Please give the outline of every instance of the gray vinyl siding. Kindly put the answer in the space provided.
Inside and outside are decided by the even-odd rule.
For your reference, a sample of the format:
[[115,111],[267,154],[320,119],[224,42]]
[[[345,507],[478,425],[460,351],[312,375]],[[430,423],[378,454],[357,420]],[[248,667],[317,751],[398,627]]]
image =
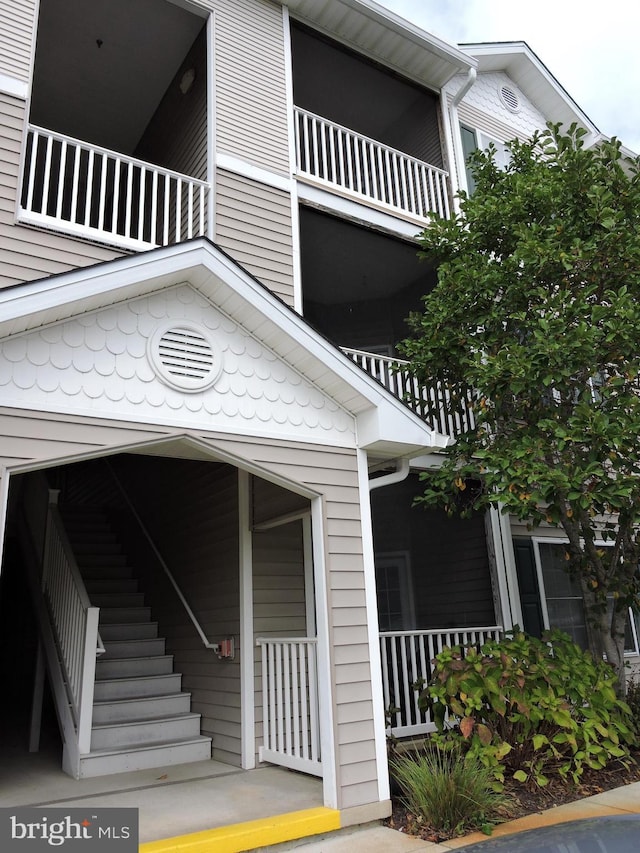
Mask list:
[[208,0],[207,6],[215,10],[214,52],[216,87],[215,93],[217,149],[279,174],[289,175],[288,122],[286,104],[285,59],[283,17],[281,4],[265,0],[236,0],[232,3],[221,0]]
[[0,0],[0,72],[23,82],[29,82],[32,45],[35,30],[36,0]]
[[[207,77],[206,26],[200,33],[175,76],[144,133],[134,153],[139,158],[201,180],[207,180]],[[191,68],[195,69],[195,77],[191,88],[185,95],[179,90],[180,82],[185,71]]]
[[0,94],[0,288],[13,284],[41,278],[75,268],[114,258],[123,253],[112,249],[77,240],[40,229],[30,228],[16,224],[15,214],[19,183],[21,142],[24,122],[25,104],[19,99]]
[[[378,791],[372,711],[371,670],[367,652],[368,636],[360,526],[360,510],[356,451],[272,439],[241,437],[197,431],[192,436],[210,446],[214,453],[228,454],[276,478],[282,478],[322,498],[326,563],[326,591],[330,636],[330,663],[333,688],[334,726],[338,771],[338,807],[345,808],[378,802]],[[103,453],[133,443],[180,435],[179,430],[66,416],[47,416],[36,412],[0,410],[0,465],[24,463],[43,466],[60,463],[60,458]],[[202,533],[206,516],[224,545],[222,552],[229,576],[238,570],[232,554],[234,523],[226,508],[233,502],[233,487],[228,479],[219,501],[207,507],[208,512],[192,512]],[[232,741],[239,712],[232,689],[234,666],[225,667],[222,686],[229,702],[225,712],[232,720],[222,718],[216,740]],[[191,491],[187,477],[171,479],[176,501],[167,499],[182,524],[186,525],[180,503]],[[198,688],[199,668],[203,667],[203,652],[192,652],[187,676],[191,685]],[[144,457],[144,462],[160,472],[169,470],[169,461]],[[234,594],[230,585],[217,587],[215,595],[228,604]],[[207,623],[213,628],[214,603],[208,600]],[[231,629],[235,613],[226,625],[218,623],[217,630]],[[161,445],[154,450],[161,457]],[[213,464],[209,470],[225,467]],[[215,553],[216,566],[221,558]],[[171,641],[179,645],[177,635]]]
[[216,192],[216,230],[215,241],[239,263],[288,304],[293,305],[293,247],[291,203],[289,194],[247,178],[222,170],[218,170]]

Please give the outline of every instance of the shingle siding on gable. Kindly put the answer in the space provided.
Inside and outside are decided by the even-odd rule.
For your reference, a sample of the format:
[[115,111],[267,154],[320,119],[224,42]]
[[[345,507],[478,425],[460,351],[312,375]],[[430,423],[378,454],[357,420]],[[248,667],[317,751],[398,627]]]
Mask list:
[[[506,73],[479,73],[477,80],[457,108],[460,121],[484,132],[500,141],[507,141],[516,137],[524,140],[531,137],[536,131],[544,129],[547,119],[525,96]],[[520,110],[516,113],[510,111],[503,104],[498,93],[502,85],[508,86],[518,92],[520,103]],[[447,93],[455,93],[463,82],[463,78],[457,76],[447,87]]]
[[35,23],[37,0],[0,0],[0,73],[25,83],[30,81],[30,66],[33,34],[35,29]]

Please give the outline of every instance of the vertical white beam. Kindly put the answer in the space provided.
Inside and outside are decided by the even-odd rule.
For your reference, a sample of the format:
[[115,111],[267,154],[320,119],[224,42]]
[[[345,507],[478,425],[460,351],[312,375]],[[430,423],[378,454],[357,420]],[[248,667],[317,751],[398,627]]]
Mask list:
[[365,450],[357,450],[364,571],[365,577],[365,593],[370,663],[371,686],[379,800],[384,801],[390,798],[386,734],[385,709],[383,692],[382,667],[380,651],[378,610],[377,603],[374,554],[367,455]]
[[321,751],[323,774],[323,791],[324,805],[329,808],[338,808],[338,772],[336,754],[334,728],[335,704],[332,686],[331,649],[331,635],[329,627],[327,568],[325,554],[326,545],[325,538],[322,498],[317,497],[311,501],[311,514],[313,537],[313,559],[315,582],[316,614],[317,622],[317,664]]
[[246,471],[238,470],[239,566],[240,624],[240,675],[241,697],[241,760],[243,769],[251,769],[255,767],[255,718],[253,600],[252,542],[250,502],[250,475]]
[[3,552],[6,535],[6,528],[8,508],[9,484],[9,474],[5,466],[0,466],[0,575],[2,570]]
[[283,5],[283,28],[285,75],[285,87],[288,133],[289,163],[289,174],[291,178],[290,202],[291,207],[293,271],[293,307],[299,314],[303,314],[303,302],[301,272],[300,230],[299,215],[299,205],[297,189],[296,172],[295,130],[293,92],[293,76],[290,20],[288,7]]
[[216,83],[215,66],[215,11],[207,17],[206,41],[207,59],[206,63],[207,85],[206,107],[207,111],[206,132],[207,144],[207,180],[209,187],[207,206],[207,227],[206,236],[213,241],[215,233],[214,221],[215,217],[216,169],[216,139],[215,88]]
[[303,545],[303,557],[305,592],[306,624],[306,632],[308,637],[313,637],[317,635],[316,622],[315,595],[313,569],[313,543],[311,519],[310,515],[305,515],[302,519]]

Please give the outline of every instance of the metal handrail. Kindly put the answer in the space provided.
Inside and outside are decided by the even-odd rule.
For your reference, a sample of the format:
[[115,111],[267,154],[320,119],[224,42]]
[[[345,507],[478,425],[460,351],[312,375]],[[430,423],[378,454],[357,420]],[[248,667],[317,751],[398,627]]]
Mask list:
[[203,629],[158,548],[120,480],[112,466],[105,460],[107,466],[121,494],[137,522],[142,532],[155,555],[163,570],[178,596],[197,632],[205,648],[210,649],[219,654],[220,644],[209,641]]

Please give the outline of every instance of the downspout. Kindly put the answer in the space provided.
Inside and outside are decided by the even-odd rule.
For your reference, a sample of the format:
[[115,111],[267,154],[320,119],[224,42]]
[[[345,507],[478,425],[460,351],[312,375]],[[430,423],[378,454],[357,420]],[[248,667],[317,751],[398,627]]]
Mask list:
[[445,137],[450,163],[450,177],[454,199],[454,207],[458,213],[457,192],[460,188],[460,175],[459,171],[464,163],[464,154],[461,145],[457,107],[477,80],[477,69],[469,68],[466,79],[454,96],[448,109],[446,108],[447,96],[445,91],[441,90],[441,102],[444,121]]
[[409,473],[410,467],[408,459],[399,459],[397,462],[397,467],[394,472],[369,480],[369,491],[397,483],[406,479]]

